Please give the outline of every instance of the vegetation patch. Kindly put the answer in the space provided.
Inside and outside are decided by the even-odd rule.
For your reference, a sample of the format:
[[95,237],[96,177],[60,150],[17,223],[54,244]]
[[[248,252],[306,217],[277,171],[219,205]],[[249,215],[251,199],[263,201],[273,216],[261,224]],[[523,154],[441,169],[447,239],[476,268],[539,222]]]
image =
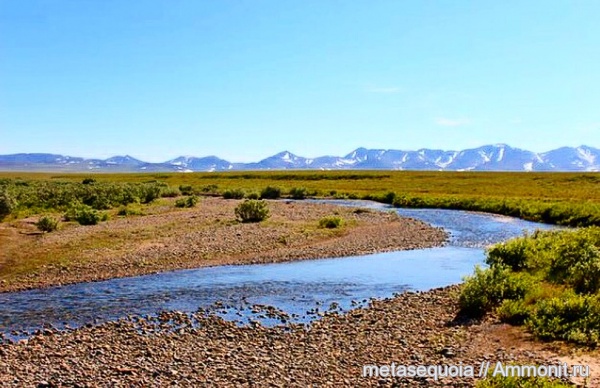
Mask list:
[[558,339],[593,346],[600,345],[600,227],[590,227],[576,230],[540,231],[493,246],[488,250],[486,261],[490,268],[476,268],[475,273],[465,279],[459,299],[462,312],[470,316],[479,317],[489,312],[497,313],[501,320],[514,324],[523,324],[539,338],[549,340]]
[[267,186],[261,191],[260,196],[261,199],[277,199],[281,197],[282,192],[281,188],[273,186]]
[[332,229],[341,228],[344,224],[344,219],[338,216],[327,216],[322,218],[319,221],[319,227],[322,228]]
[[189,185],[180,185],[179,188],[179,190],[181,194],[186,196],[193,195],[194,193],[194,191],[193,186]]
[[105,213],[101,213],[96,210],[90,206],[83,204],[77,203],[71,205],[65,214],[64,217],[66,221],[75,221],[82,225],[96,225],[101,221],[105,221],[108,219],[108,215]]
[[483,380],[478,381],[475,388],[570,388],[574,386],[558,380],[552,380],[545,377],[512,377],[508,376],[506,377],[498,375],[493,377],[489,377]]
[[38,229],[39,230],[46,233],[52,232],[57,230],[58,228],[59,220],[56,219],[48,216],[43,216],[35,224]]
[[266,202],[262,200],[246,200],[235,208],[235,214],[237,219],[242,222],[247,223],[258,222],[262,221],[266,219],[270,216],[270,212]]
[[307,189],[304,187],[294,187],[296,188],[292,188],[289,192],[289,194],[292,199],[301,200],[306,198],[307,196]]
[[180,190],[177,188],[168,186],[161,189],[161,191],[160,196],[164,198],[171,198],[180,196],[181,194]]
[[[368,199],[404,207],[426,207],[481,211],[507,215],[534,221],[573,226],[600,226],[600,173],[560,173],[394,171],[328,171],[324,172],[306,171],[283,172],[277,171],[261,171],[259,172],[179,173],[99,174],[92,178],[87,174],[0,173],[0,193],[6,192],[15,202],[8,214],[17,216],[65,210],[75,199],[99,210],[126,205],[133,202],[149,203],[160,197],[162,191],[169,187],[176,187],[183,195],[222,195],[224,191],[238,189],[250,193],[259,192],[262,198],[275,199],[297,187],[306,188],[307,195],[345,199]],[[263,193],[266,187],[280,189]]]
[[199,197],[193,195],[186,198],[184,198],[178,199],[175,203],[175,207],[182,208],[191,208],[196,206],[199,201]]
[[17,202],[13,196],[5,190],[0,192],[0,222],[4,218],[12,213],[15,209],[17,205]]
[[244,190],[240,189],[231,189],[223,192],[223,198],[226,199],[242,199],[244,198],[246,194]]
[[120,216],[128,216],[143,215],[144,213],[140,207],[138,206],[130,205],[129,205],[119,208],[117,215]]

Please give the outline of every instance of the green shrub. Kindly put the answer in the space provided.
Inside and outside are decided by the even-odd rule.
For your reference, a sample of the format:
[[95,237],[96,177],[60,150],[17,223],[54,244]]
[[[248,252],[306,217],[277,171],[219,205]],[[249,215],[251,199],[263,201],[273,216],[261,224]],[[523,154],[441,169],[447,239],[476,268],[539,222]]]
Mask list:
[[303,187],[296,187],[291,189],[289,193],[291,198],[293,199],[302,200],[300,199],[305,199],[307,195],[307,189]]
[[58,225],[59,221],[58,220],[51,217],[46,216],[42,216],[35,225],[38,229],[39,230],[43,232],[52,232],[58,229]]
[[600,345],[600,295],[583,295],[577,294],[571,290],[567,290],[560,296],[540,301],[526,323],[527,327],[537,336],[543,339],[560,339],[592,346]]
[[252,193],[248,193],[246,196],[247,199],[252,199],[257,200],[261,197],[260,196],[259,194],[255,192],[250,192]]
[[194,191],[192,186],[190,185],[180,185],[179,187],[179,191],[180,191],[182,195],[188,196],[194,194]]
[[81,225],[94,225],[101,221],[102,220],[102,216],[95,210],[90,208],[91,209],[85,209],[79,212],[76,218],[74,219]]
[[129,206],[125,206],[120,208],[117,214],[119,216],[126,216],[139,215],[143,215],[143,211],[139,207]]
[[506,242],[493,245],[487,252],[487,257],[486,262],[491,265],[497,265],[497,264],[510,266],[513,271],[520,271],[526,267],[526,261],[527,257],[525,253],[526,248],[529,244],[529,241],[525,238],[517,238]]
[[262,190],[260,194],[260,198],[263,199],[277,199],[281,197],[281,189],[277,187],[273,186],[268,186]]
[[202,187],[201,191],[204,193],[211,193],[215,194],[218,193],[218,186],[219,185],[211,184],[203,187]]
[[160,197],[161,193],[161,187],[157,184],[145,184],[139,187],[140,194],[139,197],[141,202],[145,204],[152,202]]
[[167,197],[171,198],[180,196],[181,194],[180,190],[178,188],[170,187],[165,187],[161,189],[161,191],[160,196],[164,198]]
[[574,386],[557,380],[553,380],[545,377],[517,377],[509,376],[505,377],[499,374],[495,376],[488,376],[486,379],[480,380],[476,383],[476,388],[570,388]]
[[319,227],[321,228],[325,228],[332,229],[339,228],[343,226],[344,222],[342,218],[338,216],[328,216],[321,218],[319,221]]
[[191,196],[186,197],[188,198],[183,198],[179,199],[175,202],[175,206],[179,208],[191,208],[196,206],[199,200],[198,196],[193,195]]
[[85,178],[84,180],[83,178],[82,184],[86,185],[88,184],[92,184],[96,182],[96,180],[92,178]]
[[393,204],[396,197],[396,193],[392,192],[389,192],[385,194],[382,199],[382,202],[388,204]]
[[508,267],[497,265],[486,269],[476,266],[474,275],[466,277],[459,298],[459,303],[462,313],[474,317],[481,317],[486,313],[497,307],[505,300],[522,299],[528,291],[534,287],[534,280],[528,275],[511,272]]
[[[464,210],[479,211],[506,215],[526,219],[531,221],[579,227],[596,225],[600,227],[600,206],[593,202],[577,203],[565,201],[559,201],[547,202],[542,200],[517,198],[512,199],[484,197],[474,197],[470,198],[447,196],[440,196],[417,194],[396,195],[392,204],[397,207],[416,208],[438,208]],[[378,196],[368,195],[369,199],[387,203],[389,199],[384,196]]]
[[186,201],[186,206],[189,208],[194,207],[198,204],[199,200],[199,197],[194,195],[190,196],[189,195]]
[[548,279],[554,282],[561,283],[565,283],[573,287],[577,292],[584,293],[594,293],[600,290],[600,228],[588,228],[579,230],[572,232],[564,232],[557,235],[558,238],[553,241],[551,245],[550,260],[550,266],[548,274]]
[[532,307],[527,305],[524,299],[505,299],[498,308],[497,311],[500,321],[516,325],[520,325],[524,323],[526,319],[530,317],[532,311]]
[[495,245],[488,250],[487,263],[491,265],[499,264],[508,266],[515,271],[526,270],[533,273],[540,273],[545,280],[557,284],[565,284],[571,286],[579,293],[594,293],[600,290],[600,227],[589,227],[576,230],[546,231],[537,231],[533,234],[511,240],[507,242]]
[[262,221],[266,219],[270,216],[270,213],[266,202],[262,200],[246,200],[235,208],[235,214],[237,219],[244,223],[251,222],[258,222]]
[[17,202],[15,198],[6,191],[2,191],[0,194],[0,221],[10,214],[15,210],[17,206]]
[[83,204],[73,204],[67,211],[64,218],[68,221],[77,221],[81,225],[94,225],[103,220],[107,220],[107,214],[102,215],[98,213],[98,211],[87,205]]
[[226,199],[243,199],[245,195],[245,194],[244,190],[240,189],[231,189],[224,192],[223,193],[223,198]]

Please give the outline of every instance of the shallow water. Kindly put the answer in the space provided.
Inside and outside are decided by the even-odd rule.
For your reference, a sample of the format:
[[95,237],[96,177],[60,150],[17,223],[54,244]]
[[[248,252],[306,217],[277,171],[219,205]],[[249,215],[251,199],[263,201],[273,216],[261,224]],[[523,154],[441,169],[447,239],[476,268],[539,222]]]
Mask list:
[[[0,294],[0,331],[7,333],[14,331],[31,331],[49,325],[59,328],[102,322],[132,315],[154,315],[163,310],[195,311],[199,308],[208,308],[219,300],[232,307],[218,310],[225,317],[243,322],[252,316],[248,307],[254,304],[272,305],[292,315],[292,321],[305,322],[315,318],[315,309],[327,310],[330,304],[335,302],[344,310],[351,308],[355,301],[389,297],[396,293],[408,290],[424,290],[459,283],[463,276],[471,273],[475,264],[483,263],[485,246],[520,235],[525,231],[552,228],[547,225],[533,223],[512,218],[472,212],[432,209],[393,209],[401,215],[419,219],[445,229],[450,233],[449,243],[444,247],[339,258],[271,264],[224,266],[167,272],[158,274],[63,286],[44,289]],[[367,206],[374,209],[387,210],[388,206],[364,201],[333,201],[341,205]]]

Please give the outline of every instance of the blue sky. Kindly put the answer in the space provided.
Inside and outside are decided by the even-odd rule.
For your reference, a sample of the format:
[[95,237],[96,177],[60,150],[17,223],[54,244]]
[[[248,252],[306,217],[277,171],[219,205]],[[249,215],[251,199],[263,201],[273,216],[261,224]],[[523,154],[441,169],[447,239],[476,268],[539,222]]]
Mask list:
[[600,1],[316,1],[168,0],[160,1],[84,0],[62,1],[0,0],[0,154],[23,152],[48,152],[90,157],[129,154],[148,161],[161,161],[181,155],[217,155],[232,161],[255,161],[285,149],[307,157],[344,154],[357,147],[407,149],[429,148],[460,149],[501,142],[535,151],[585,144],[600,148]]

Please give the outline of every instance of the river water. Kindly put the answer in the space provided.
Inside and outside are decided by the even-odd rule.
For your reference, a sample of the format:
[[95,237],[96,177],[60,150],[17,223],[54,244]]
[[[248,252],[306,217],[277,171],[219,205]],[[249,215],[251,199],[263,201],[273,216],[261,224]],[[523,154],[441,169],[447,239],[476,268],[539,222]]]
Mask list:
[[[445,229],[450,235],[448,243],[443,247],[338,258],[271,264],[224,266],[174,271],[150,275],[0,294],[0,331],[15,337],[49,325],[57,328],[72,327],[118,319],[131,315],[154,315],[165,310],[193,312],[200,308],[212,308],[224,317],[244,323],[252,316],[250,307],[254,304],[271,305],[290,314],[292,321],[306,322],[318,316],[315,312],[327,310],[333,302],[343,311],[374,298],[385,298],[407,290],[423,290],[459,283],[465,275],[472,273],[474,265],[483,263],[486,246],[538,229],[548,229],[552,226],[501,216],[463,211],[432,209],[392,209],[403,216],[415,218]],[[389,206],[363,201],[324,201],[346,206],[359,206],[379,210],[391,210]],[[214,307],[216,302],[223,302],[225,307]],[[265,318],[262,323],[270,324],[269,320]]]

